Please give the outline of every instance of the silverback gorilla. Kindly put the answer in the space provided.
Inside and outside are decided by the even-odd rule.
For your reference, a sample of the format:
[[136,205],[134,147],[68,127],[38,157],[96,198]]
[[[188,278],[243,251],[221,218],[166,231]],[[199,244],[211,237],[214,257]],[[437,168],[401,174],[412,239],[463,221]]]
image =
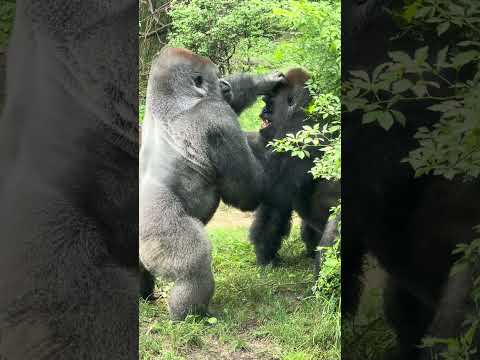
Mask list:
[[[340,188],[338,183],[321,180],[314,180],[312,176],[308,171],[313,167],[313,158],[305,159],[294,158],[287,154],[281,154],[267,151],[263,162],[267,184],[263,202],[256,211],[254,221],[250,230],[250,238],[254,245],[257,257],[257,262],[262,265],[266,265],[274,260],[281,245],[282,238],[289,233],[292,211],[296,210],[302,219],[302,239],[305,243],[307,254],[313,256],[322,236],[323,231],[329,217],[329,209],[338,202],[340,194]],[[270,140],[284,138],[287,133],[295,133],[314,120],[307,119],[304,110],[311,100],[309,92],[305,85],[309,75],[301,69],[292,69],[286,74],[287,84],[280,84],[269,95],[264,97],[265,106],[261,113],[262,125],[259,138],[250,133],[249,138],[252,148],[267,144]],[[330,227],[327,235],[323,239],[322,246],[330,246],[335,237],[335,231],[331,231]],[[318,254],[317,263],[321,260]],[[312,153],[313,157],[320,154]]]
[[52,360],[61,359],[134,359],[138,357],[138,171],[138,69],[138,2],[133,0],[77,1],[50,0],[46,1],[17,0],[15,25],[9,45],[7,68],[7,97],[0,124],[0,326],[0,358],[9,360],[26,359]]
[[[457,257],[451,254],[457,244],[470,242],[476,236],[472,228],[480,222],[480,185],[478,179],[465,182],[458,180],[449,181],[439,176],[423,176],[416,178],[409,164],[401,162],[418,143],[414,136],[420,126],[430,128],[439,120],[438,113],[427,110],[430,102],[405,102],[394,106],[403,112],[408,120],[405,126],[394,125],[388,132],[376,125],[362,125],[360,112],[346,113],[342,115],[342,207],[343,224],[342,243],[342,320],[354,315],[357,309],[361,285],[364,257],[368,253],[374,256],[389,275],[384,295],[385,316],[396,333],[398,346],[386,355],[386,359],[431,359],[439,357],[442,348],[422,349],[418,347],[424,337],[443,338],[458,337],[461,333],[465,316],[474,308],[470,294],[473,287],[472,268],[467,267],[452,277],[450,271]],[[357,70],[373,71],[379,64],[390,61],[387,51],[409,49],[410,53],[428,43],[431,51],[445,46],[435,33],[419,40],[413,34],[398,37],[397,21],[383,8],[396,2],[399,9],[404,5],[402,1],[371,0],[348,3],[342,17],[349,26],[342,36],[342,53],[346,54],[342,65],[343,79],[347,78],[348,71]],[[346,346],[345,359],[356,359],[349,354]],[[480,334],[476,334],[477,349]],[[444,88],[436,91],[450,91]],[[480,358],[478,354],[471,358]]]
[[168,300],[170,316],[174,319],[182,319],[189,313],[205,313],[214,290],[214,282],[211,266],[211,247],[204,228],[215,212],[220,200],[243,210],[252,210],[257,206],[263,191],[263,171],[240,128],[236,115],[255,101],[258,96],[270,92],[272,88],[286,80],[280,72],[265,76],[236,75],[224,80],[219,80],[216,66],[208,59],[194,54],[184,49],[165,48],[153,62],[148,84],[146,109],[140,156],[140,257],[145,276],[142,294],[147,295],[153,289],[152,275],[159,275],[175,282]]

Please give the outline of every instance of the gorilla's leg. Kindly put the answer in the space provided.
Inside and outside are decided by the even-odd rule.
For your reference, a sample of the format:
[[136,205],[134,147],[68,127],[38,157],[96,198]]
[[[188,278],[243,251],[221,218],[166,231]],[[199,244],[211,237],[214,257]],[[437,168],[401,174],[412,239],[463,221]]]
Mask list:
[[[335,239],[337,237],[338,229],[338,219],[336,218],[328,221],[318,245],[321,247],[329,247],[334,245]],[[325,250],[321,249],[316,252],[315,271],[315,276],[318,276],[321,266],[323,259],[323,254]]]
[[390,360],[417,359],[420,352],[418,346],[430,323],[434,314],[432,307],[424,305],[417,297],[390,278],[384,292],[384,302],[385,314],[388,322],[394,329],[397,335],[397,347],[391,351],[386,355],[386,359]]
[[366,252],[360,241],[352,241],[346,242],[342,236],[341,252],[342,264],[341,270],[342,286],[342,305],[341,303],[342,313],[348,317],[356,314],[363,285],[362,281],[364,261]]
[[140,266],[140,294],[142,298],[146,300],[150,300],[153,299],[154,293],[155,282],[155,278],[152,273],[145,269],[145,268],[141,263]]
[[142,207],[140,209],[140,260],[147,270],[155,275],[174,282],[168,301],[170,317],[175,320],[182,320],[189,314],[205,314],[214,291],[214,281],[211,266],[211,246],[202,223],[198,220],[187,215],[178,203],[173,194],[166,192],[152,192],[141,194]]
[[[475,305],[472,298],[471,293],[474,286],[473,284],[474,274],[479,273],[471,266],[466,266],[464,269],[449,277],[444,287],[442,296],[436,309],[434,318],[427,331],[426,335],[427,337],[444,339],[449,338],[456,338],[462,335],[462,331],[465,329],[464,322],[469,314],[475,314]],[[441,352],[445,351],[445,345],[441,344],[437,344],[434,348],[426,348],[421,350],[421,360],[431,359],[433,353],[438,357]],[[480,334],[477,330],[477,336],[474,343],[477,348],[480,344]],[[480,354],[479,354],[472,359],[480,359]]]
[[262,204],[255,212],[255,218],[250,229],[249,237],[254,245],[258,264],[261,265],[267,265],[274,260],[281,246],[282,238],[290,233],[292,210],[290,209],[279,209]]
[[319,243],[321,237],[321,233],[311,226],[304,220],[302,220],[301,229],[301,238],[305,245],[306,251],[306,255],[313,258],[316,254],[316,250]]
[[173,320],[182,320],[189,314],[205,315],[208,311],[208,305],[214,292],[214,280],[213,275],[210,269],[202,269],[204,270],[196,274],[192,274],[187,278],[177,279],[171,292],[168,301],[170,315]]

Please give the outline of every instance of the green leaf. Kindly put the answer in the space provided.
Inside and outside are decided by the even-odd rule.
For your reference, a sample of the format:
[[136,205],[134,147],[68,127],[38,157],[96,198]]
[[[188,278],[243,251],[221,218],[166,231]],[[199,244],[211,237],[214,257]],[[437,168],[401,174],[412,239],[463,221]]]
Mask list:
[[371,111],[373,112],[364,113],[362,117],[362,124],[367,124],[376,121],[382,112],[383,111]]
[[395,110],[392,110],[391,112],[393,115],[396,121],[400,123],[403,126],[407,125],[406,124],[406,118],[403,113],[400,112]]
[[450,26],[450,23],[448,22],[443,22],[445,23],[440,23],[437,27],[437,32],[438,36],[440,36],[448,30]]
[[428,52],[429,48],[430,47],[426,46],[416,50],[414,55],[415,61],[418,64],[423,64],[426,60],[428,57]]
[[394,119],[391,113],[389,112],[382,112],[378,119],[379,124],[386,130],[389,130],[392,126],[394,123]]
[[411,89],[418,97],[422,97],[427,94],[427,88],[425,85],[417,83],[416,85],[411,88]]
[[409,89],[413,86],[413,84],[410,80],[406,79],[402,79],[394,83],[392,87],[392,90],[395,94],[403,92]]
[[374,70],[372,74],[372,81],[375,81],[383,70],[390,65],[388,63],[384,63],[377,66]]
[[209,317],[207,320],[208,323],[214,325],[212,324],[216,324],[218,321],[219,320],[215,317]]
[[436,65],[437,69],[438,69],[445,66],[446,64],[446,60],[449,48],[449,46],[446,46],[438,52],[437,57],[437,63]]
[[358,70],[360,71],[350,71],[350,74],[355,77],[358,78],[362,79],[369,83],[370,83],[370,79],[368,73],[364,72],[366,71],[362,71]]
[[412,61],[411,57],[406,53],[401,51],[392,51],[394,52],[389,52],[388,54],[391,59],[404,65],[407,65],[411,63]]
[[452,60],[452,65],[457,68],[459,68],[472,61],[478,58],[480,54],[480,52],[476,50],[471,50],[463,52],[462,52],[456,55]]

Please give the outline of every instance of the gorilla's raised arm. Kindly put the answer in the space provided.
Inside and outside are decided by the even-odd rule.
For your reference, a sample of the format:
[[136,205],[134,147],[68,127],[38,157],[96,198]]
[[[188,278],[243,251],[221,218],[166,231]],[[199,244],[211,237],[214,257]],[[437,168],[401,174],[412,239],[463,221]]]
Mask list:
[[227,100],[235,112],[239,114],[254,103],[258,96],[268,94],[276,87],[281,84],[286,84],[286,77],[281,72],[273,72],[273,73],[262,75],[237,74],[229,76],[223,79],[229,83],[231,87],[231,91]]
[[232,122],[230,126],[223,126],[215,131],[209,132],[208,141],[210,152],[209,157],[214,165],[216,170],[219,184],[219,191],[223,201],[228,204],[246,211],[255,209],[261,201],[261,197],[264,192],[264,171],[258,155],[254,153],[248,143],[247,138],[240,128],[237,122]]
[[263,162],[266,158],[267,153],[266,144],[267,144],[265,140],[260,136],[258,132],[244,132],[245,135],[247,139],[248,144],[250,147],[253,153],[257,159]]

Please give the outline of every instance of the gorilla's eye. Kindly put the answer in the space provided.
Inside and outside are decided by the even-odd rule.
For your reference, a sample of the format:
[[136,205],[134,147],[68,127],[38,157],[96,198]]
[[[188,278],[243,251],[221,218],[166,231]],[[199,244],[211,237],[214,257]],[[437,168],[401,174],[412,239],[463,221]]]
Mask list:
[[288,96],[287,101],[288,105],[291,106],[292,106],[294,101],[293,96]]
[[195,86],[200,88],[202,86],[203,82],[203,77],[200,75],[199,75],[194,78],[194,80]]

